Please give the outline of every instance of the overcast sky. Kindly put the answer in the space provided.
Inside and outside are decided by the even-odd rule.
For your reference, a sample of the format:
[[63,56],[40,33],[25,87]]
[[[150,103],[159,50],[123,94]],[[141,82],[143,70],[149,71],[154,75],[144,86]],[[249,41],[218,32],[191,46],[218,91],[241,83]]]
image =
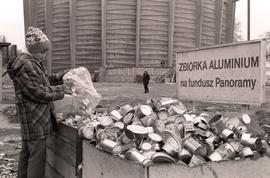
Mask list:
[[[23,7],[23,0],[0,0],[0,34],[5,34],[9,42],[16,44],[20,47],[24,47],[24,30]],[[270,30],[270,0],[250,0],[251,4],[251,39],[256,39],[260,37],[263,33]],[[240,21],[242,25],[241,26],[243,39],[247,39],[247,0],[238,0],[236,8],[236,16]]]

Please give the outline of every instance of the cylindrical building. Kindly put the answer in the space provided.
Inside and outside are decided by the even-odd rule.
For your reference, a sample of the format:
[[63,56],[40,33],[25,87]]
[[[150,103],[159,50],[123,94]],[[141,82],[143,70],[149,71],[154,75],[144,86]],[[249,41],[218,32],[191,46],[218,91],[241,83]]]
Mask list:
[[46,33],[52,43],[52,50],[50,54],[50,59],[47,65],[50,71],[55,71],[78,66],[84,66],[93,71],[101,67],[149,67],[153,68],[158,67],[172,67],[174,64],[174,55],[176,51],[199,47],[232,42],[235,11],[235,7],[234,0],[24,0],[25,30],[30,26],[39,27]]

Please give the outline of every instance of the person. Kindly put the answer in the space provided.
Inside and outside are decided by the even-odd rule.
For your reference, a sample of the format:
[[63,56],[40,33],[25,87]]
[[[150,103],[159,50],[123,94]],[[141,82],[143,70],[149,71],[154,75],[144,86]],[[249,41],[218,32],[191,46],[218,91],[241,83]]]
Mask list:
[[[8,62],[7,69],[9,76],[13,81],[15,92],[15,103],[17,115],[21,128],[22,146],[19,158],[18,167],[18,172],[17,174],[18,178],[40,178],[45,177],[46,149],[46,142],[57,128],[57,122],[53,104],[52,101],[62,99],[65,93],[70,94],[70,89],[63,84],[61,85],[51,86],[49,80],[46,69],[41,62],[46,59],[46,55],[50,47],[50,42],[46,35],[38,28],[29,27],[25,37],[27,51],[23,52],[16,58]],[[50,79],[55,81],[57,80],[61,81],[64,74],[62,71],[62,74],[52,76]]]
[[143,75],[143,83],[145,92],[143,93],[148,93],[149,91],[148,85],[150,80],[150,76],[146,70]]

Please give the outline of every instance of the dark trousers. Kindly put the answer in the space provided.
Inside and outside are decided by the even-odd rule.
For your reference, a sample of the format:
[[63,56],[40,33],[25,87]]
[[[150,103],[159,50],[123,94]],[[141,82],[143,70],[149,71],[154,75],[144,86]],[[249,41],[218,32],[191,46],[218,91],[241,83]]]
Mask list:
[[45,173],[46,153],[46,139],[39,139],[41,140],[36,140],[28,141],[22,140],[22,147],[19,158],[18,171],[18,178],[41,178],[45,177]]
[[148,83],[143,83],[144,87],[145,93],[148,93],[149,92]]

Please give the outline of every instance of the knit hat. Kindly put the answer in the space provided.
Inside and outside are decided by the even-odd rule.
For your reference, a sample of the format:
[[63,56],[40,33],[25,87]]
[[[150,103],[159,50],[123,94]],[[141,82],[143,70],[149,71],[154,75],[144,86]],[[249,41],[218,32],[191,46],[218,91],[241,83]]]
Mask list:
[[27,50],[31,53],[34,53],[43,52],[49,49],[50,43],[49,39],[47,37],[40,29],[32,27],[29,27],[26,34],[26,46]]

